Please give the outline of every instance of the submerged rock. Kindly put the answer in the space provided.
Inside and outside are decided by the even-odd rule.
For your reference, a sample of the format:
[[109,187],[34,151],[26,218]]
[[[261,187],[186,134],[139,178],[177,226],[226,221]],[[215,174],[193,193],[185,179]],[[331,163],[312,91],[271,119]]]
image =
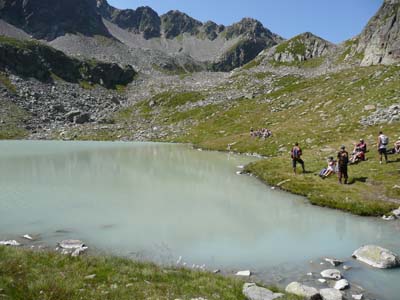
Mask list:
[[253,283],[245,283],[243,287],[243,293],[245,297],[249,300],[271,300],[280,298],[285,295],[279,293],[274,293],[271,291],[265,288],[259,287],[255,284]]
[[320,273],[323,278],[329,279],[333,279],[338,280],[342,278],[342,276],[339,270],[333,269],[327,269],[329,270],[325,270]]
[[325,258],[325,261],[330,263],[331,265],[335,267],[340,265],[344,262],[334,258]]
[[286,287],[285,291],[305,298],[307,300],[318,300],[322,299],[317,289],[304,285],[301,284],[297,282],[292,282]]
[[342,294],[339,290],[332,288],[329,288],[325,289],[321,289],[320,292],[321,295],[323,300],[342,300],[343,298]]
[[400,260],[399,256],[392,252],[388,250],[378,246],[371,245],[367,245],[360,248],[354,252],[352,256],[356,259],[369,265],[373,267],[382,269],[398,267],[400,266]]

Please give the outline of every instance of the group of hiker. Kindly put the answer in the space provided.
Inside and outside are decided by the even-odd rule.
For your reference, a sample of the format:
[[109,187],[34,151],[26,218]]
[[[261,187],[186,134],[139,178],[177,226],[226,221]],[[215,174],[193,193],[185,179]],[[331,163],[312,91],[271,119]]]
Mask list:
[[259,130],[254,130],[254,128],[251,128],[250,131],[250,136],[252,137],[256,137],[266,139],[272,136],[272,131],[266,128],[258,129]]
[[[340,150],[337,154],[337,161],[332,156],[327,159],[327,167],[322,170],[318,175],[323,179],[328,177],[333,174],[338,174],[338,179],[340,184],[348,184],[348,165],[367,160],[366,159],[367,145],[364,140],[360,138],[359,143],[355,144],[351,157],[343,144],[340,148]],[[387,164],[388,161],[388,154],[400,154],[400,136],[394,144],[394,148],[388,150],[389,142],[389,138],[380,131],[377,142],[377,147],[379,155],[379,161],[381,165],[384,157]],[[291,150],[292,165],[294,173],[296,174],[297,164],[300,164],[304,174],[306,171],[304,162],[301,157],[302,155],[302,150],[297,142]]]

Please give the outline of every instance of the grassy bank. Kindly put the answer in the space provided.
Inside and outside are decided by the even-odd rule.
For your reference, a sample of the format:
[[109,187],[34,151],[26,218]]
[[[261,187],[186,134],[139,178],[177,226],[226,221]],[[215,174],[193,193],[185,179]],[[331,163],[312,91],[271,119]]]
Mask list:
[[[186,300],[202,297],[209,300],[215,299],[234,300],[244,300],[242,293],[243,281],[209,273],[175,268],[162,268],[153,264],[135,262],[127,259],[112,257],[93,257],[87,256],[76,258],[48,252],[34,252],[20,249],[0,247],[0,298],[18,300],[36,299],[57,300],[66,299],[70,300],[87,299],[135,299],[162,300],[179,299]],[[279,299],[288,300],[302,299],[291,295]]]

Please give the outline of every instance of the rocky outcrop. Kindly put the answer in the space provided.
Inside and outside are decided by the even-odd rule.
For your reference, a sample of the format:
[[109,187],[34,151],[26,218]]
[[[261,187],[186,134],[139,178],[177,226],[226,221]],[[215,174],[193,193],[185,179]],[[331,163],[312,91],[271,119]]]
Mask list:
[[280,44],[271,50],[271,55],[273,59],[278,62],[282,62],[287,63],[298,61],[305,61],[310,59],[315,58],[321,57],[327,55],[335,46],[335,45],[321,38],[316,36],[309,32],[297,36],[291,39]]
[[[396,122],[400,122],[400,103],[398,104],[394,104],[387,108],[380,108],[378,109],[370,115],[362,118],[360,122],[362,124],[368,126],[370,126],[378,124],[384,124],[388,123],[390,124]],[[366,107],[363,109],[367,111]]]
[[356,259],[369,265],[373,267],[378,268],[384,269],[398,267],[400,266],[400,257],[392,252],[388,250],[378,246],[371,245],[367,245],[360,248],[354,252],[352,256]]
[[34,38],[38,39],[53,40],[58,37],[68,33],[81,34],[89,36],[100,35],[110,37],[110,35],[104,24],[100,15],[97,10],[96,1],[94,0],[0,0],[0,17],[10,23],[22,29],[31,34]]
[[162,27],[163,33],[166,38],[174,38],[184,33],[188,33],[192,35],[199,34],[200,28],[203,24],[199,21],[192,18],[186,14],[181,12],[177,10],[172,10],[161,16]]
[[116,64],[110,63],[106,63],[92,60],[88,61],[84,61],[69,57],[62,52],[53,48],[37,42],[25,41],[19,41],[14,39],[2,37],[0,40],[0,69],[10,71],[22,77],[32,77],[45,82],[52,81],[55,76],[69,82],[76,83],[83,81],[101,85],[107,88],[113,88],[117,85],[126,85],[132,81],[136,73],[131,66],[122,67]]
[[260,287],[253,283],[245,283],[243,289],[243,293],[248,300],[272,300],[281,298],[284,295],[280,293],[274,293],[271,291],[267,289]]
[[364,55],[361,65],[366,66],[378,64],[391,64],[400,62],[400,0],[385,0],[382,6],[375,16],[371,19],[359,37],[358,44],[356,51],[358,53],[363,53]]
[[161,19],[155,11],[149,7],[140,7],[135,10],[131,9],[127,9],[123,10],[116,9],[108,5],[106,1],[98,2],[98,8],[101,15],[106,19],[117,25],[121,28],[132,32],[138,34],[142,34],[145,39],[149,39],[159,37],[161,34]]
[[302,297],[307,300],[320,300],[322,299],[320,294],[319,294],[318,290],[312,287],[306,286],[301,284],[297,282],[292,282],[286,287],[285,292],[293,294]]
[[203,25],[202,29],[205,33],[208,39],[211,40],[215,40],[219,35],[225,28],[225,26],[223,25],[218,25],[215,23],[211,21],[208,21]]

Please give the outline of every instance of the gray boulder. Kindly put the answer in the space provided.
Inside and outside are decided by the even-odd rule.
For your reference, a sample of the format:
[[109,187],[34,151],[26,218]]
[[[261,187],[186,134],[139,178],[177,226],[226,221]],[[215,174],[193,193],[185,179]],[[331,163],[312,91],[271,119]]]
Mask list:
[[333,279],[338,280],[342,278],[342,276],[339,270],[335,269],[327,269],[329,270],[325,270],[320,273],[323,278],[329,279]]
[[286,287],[285,291],[288,293],[294,294],[303,297],[307,300],[318,300],[322,299],[320,294],[319,294],[318,290],[312,287],[306,286],[301,284],[297,282],[292,282]]
[[249,300],[272,300],[280,298],[285,295],[279,293],[274,293],[271,291],[265,288],[259,287],[257,285],[253,283],[245,283],[243,287],[243,293],[245,297]]
[[382,269],[398,267],[400,266],[400,260],[399,256],[392,252],[388,250],[378,246],[371,245],[367,245],[360,248],[354,252],[352,256],[356,259],[369,265],[373,267]]
[[349,283],[346,279],[343,279],[339,280],[339,281],[335,283],[334,288],[338,290],[343,290],[349,288],[350,284]]
[[82,241],[78,240],[64,240],[59,243],[58,244],[60,248],[67,249],[77,249],[84,248],[86,247],[84,243]]
[[325,289],[321,289],[320,292],[321,295],[323,300],[343,300],[343,298],[342,294],[339,290],[332,288],[329,288]]

